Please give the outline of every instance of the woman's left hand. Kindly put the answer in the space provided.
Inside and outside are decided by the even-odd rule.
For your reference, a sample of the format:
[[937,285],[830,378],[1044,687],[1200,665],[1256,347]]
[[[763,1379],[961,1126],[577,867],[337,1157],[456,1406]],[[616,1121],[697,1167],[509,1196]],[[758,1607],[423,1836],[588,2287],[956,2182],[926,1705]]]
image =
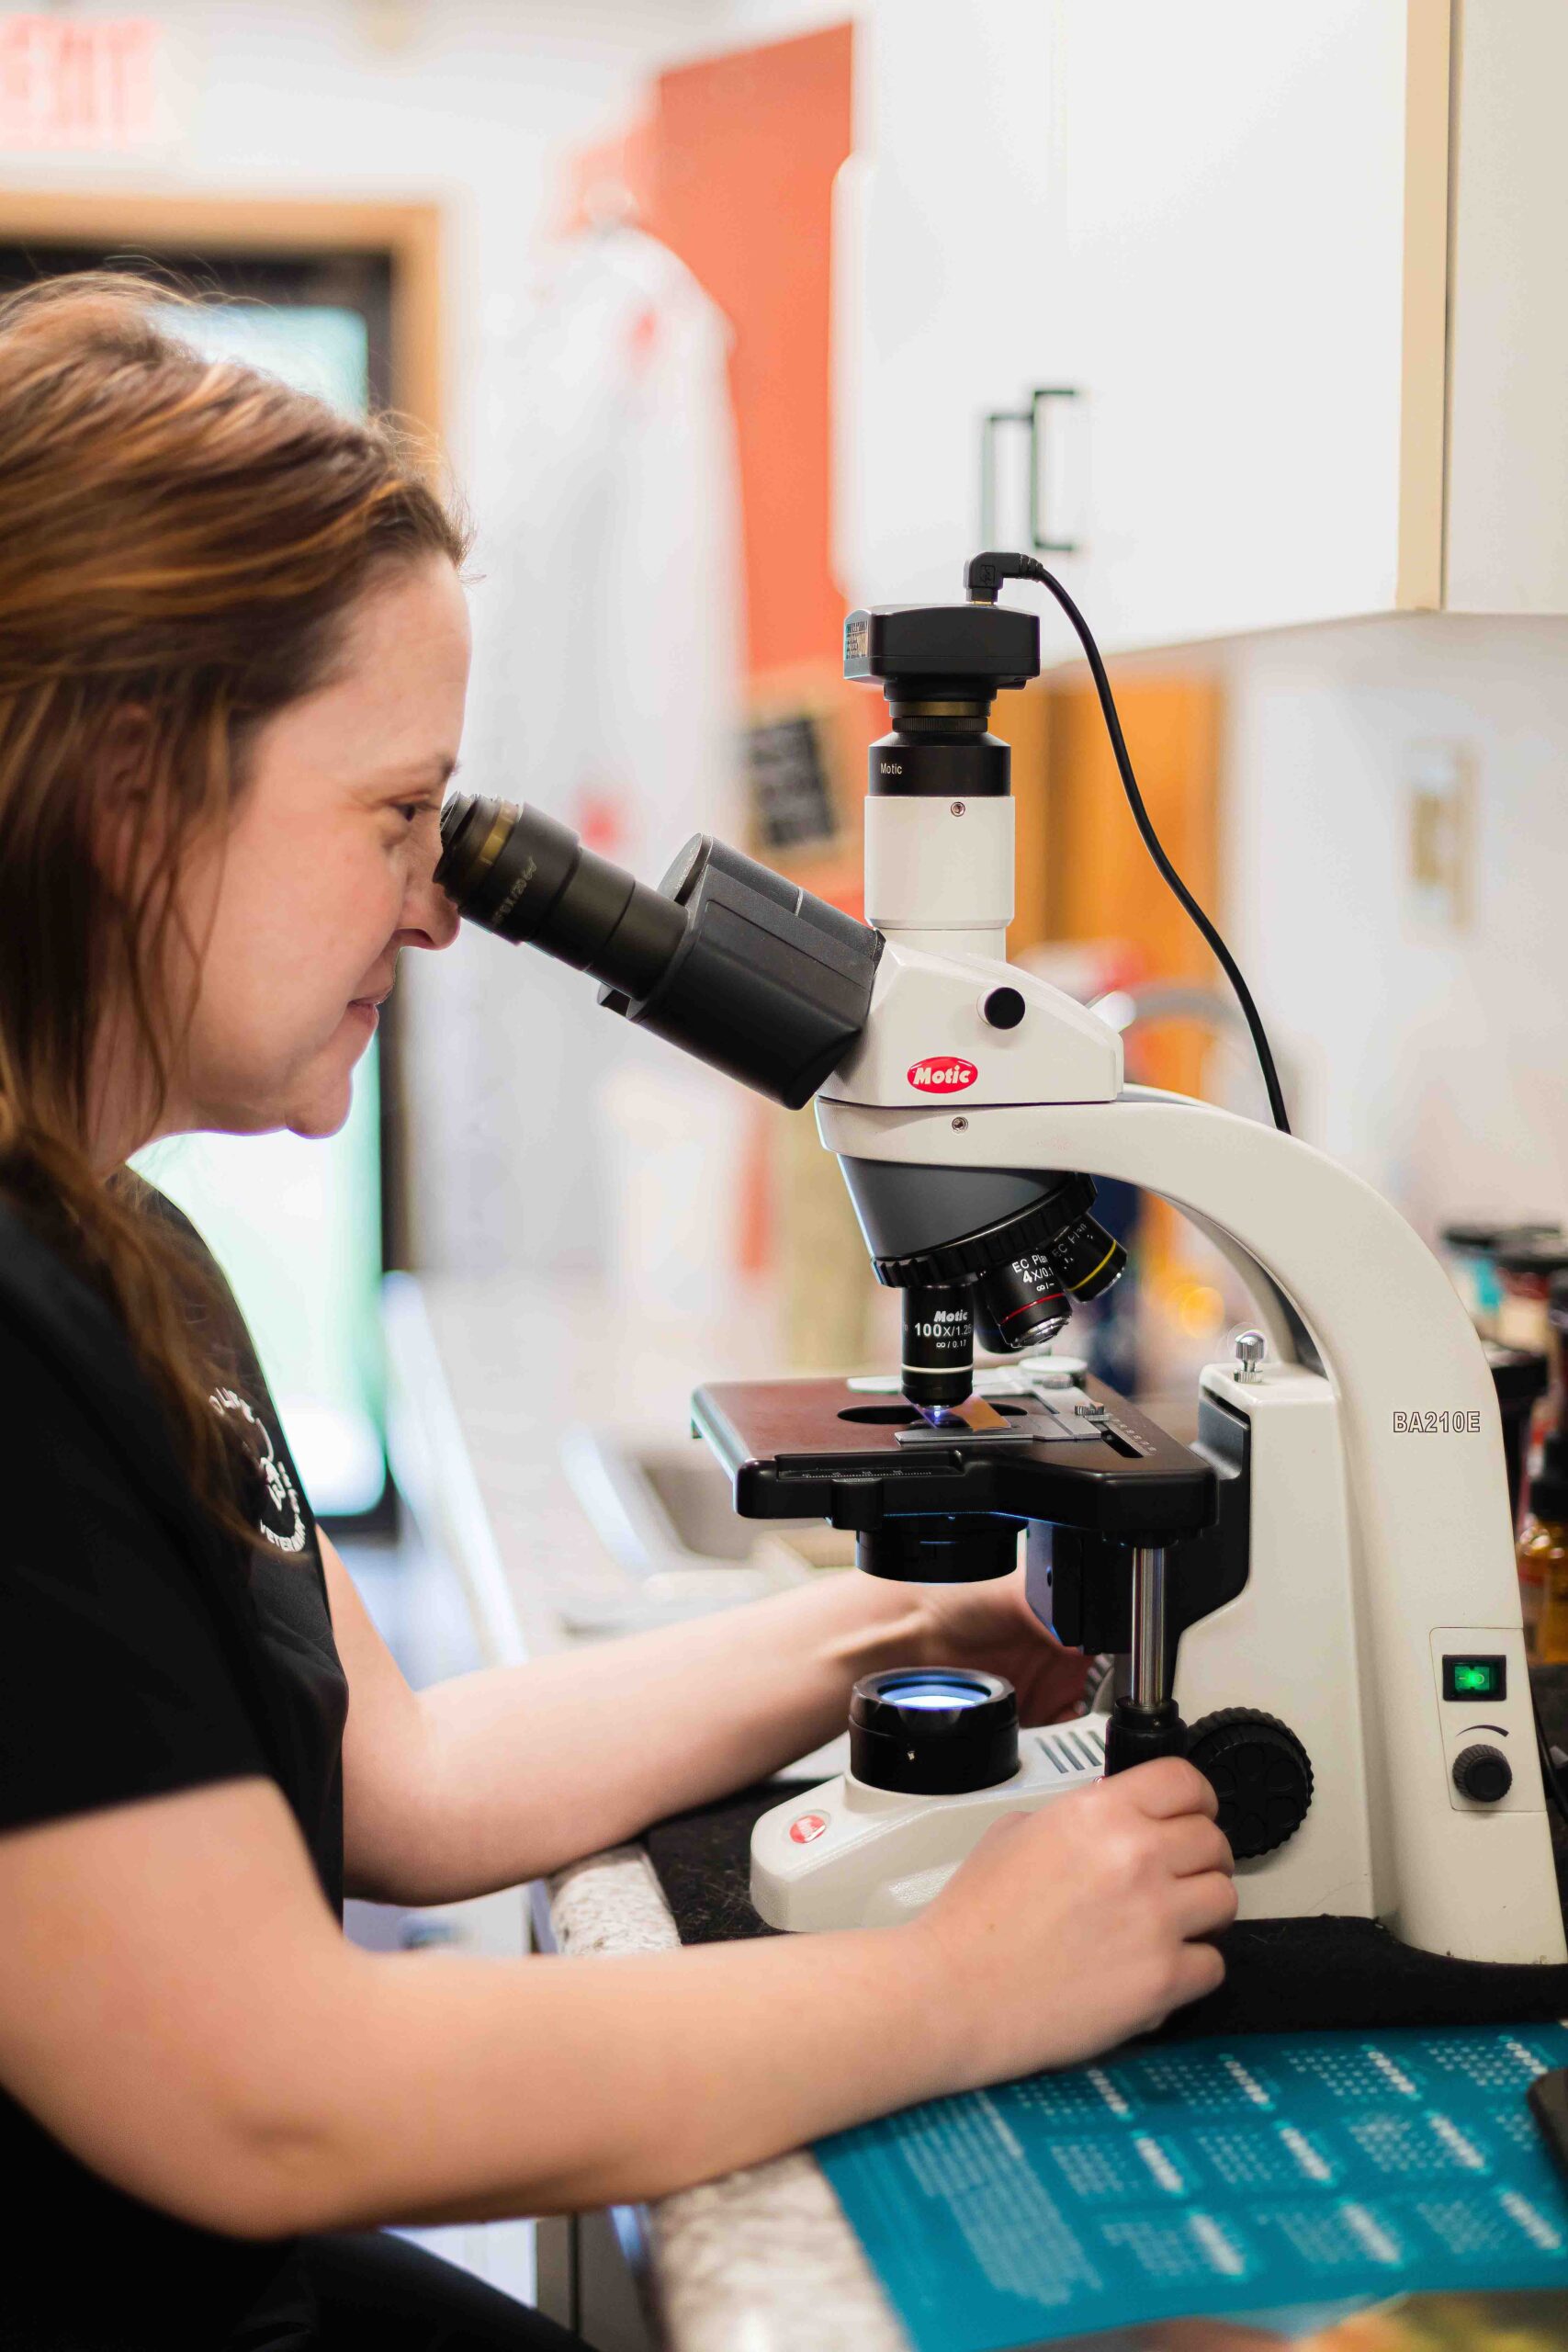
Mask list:
[[1078,1713],[1089,1664],[1083,1653],[1065,1648],[1040,1621],[1027,1603],[1022,1569],[1003,1577],[976,1583],[917,1588],[928,1629],[920,1644],[920,1665],[970,1667],[1004,1676],[1016,1689],[1021,1724],[1044,1724],[1070,1719]]

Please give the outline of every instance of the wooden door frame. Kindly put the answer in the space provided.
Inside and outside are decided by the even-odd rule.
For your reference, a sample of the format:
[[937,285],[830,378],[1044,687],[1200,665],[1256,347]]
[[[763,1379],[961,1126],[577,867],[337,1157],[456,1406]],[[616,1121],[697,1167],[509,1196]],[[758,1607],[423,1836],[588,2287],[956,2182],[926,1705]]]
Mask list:
[[441,433],[446,411],[442,313],[443,209],[433,202],[220,195],[196,191],[160,193],[107,187],[74,192],[0,187],[0,243],[36,248],[87,246],[115,252],[271,255],[357,253],[387,257],[391,264],[391,368],[396,409],[434,434]]

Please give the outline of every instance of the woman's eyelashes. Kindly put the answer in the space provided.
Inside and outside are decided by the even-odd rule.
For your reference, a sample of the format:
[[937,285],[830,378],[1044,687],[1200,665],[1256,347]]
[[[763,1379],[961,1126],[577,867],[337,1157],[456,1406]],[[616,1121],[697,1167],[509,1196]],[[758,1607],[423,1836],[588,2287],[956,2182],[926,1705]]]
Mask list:
[[386,804],[388,812],[397,820],[402,829],[411,828],[423,819],[439,820],[441,800],[439,797],[428,796],[423,797],[400,800]]

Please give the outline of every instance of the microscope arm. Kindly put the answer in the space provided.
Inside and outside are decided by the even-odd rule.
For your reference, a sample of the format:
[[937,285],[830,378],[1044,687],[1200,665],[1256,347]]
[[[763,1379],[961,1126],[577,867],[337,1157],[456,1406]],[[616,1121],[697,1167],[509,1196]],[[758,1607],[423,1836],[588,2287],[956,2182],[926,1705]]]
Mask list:
[[[1231,1268],[1250,1295],[1255,1320],[1276,1361],[1290,1363],[1302,1360],[1302,1329],[1279,1287],[1234,1239],[1231,1235],[1211,1218],[1188,1207],[1183,1214]],[[1313,1351],[1308,1333],[1309,1358]]]
[[[966,1105],[963,1127],[931,1109],[887,1108],[819,1095],[818,1124],[827,1148],[856,1158],[947,1167],[1072,1169],[1146,1187],[1225,1236],[1299,1315],[1318,1351],[1337,1403],[1355,1547],[1359,1679],[1377,1834],[1373,1862],[1382,1915],[1405,1939],[1435,1951],[1469,1949],[1462,1916],[1496,1888],[1540,1883],[1540,1903],[1555,1904],[1550,1871],[1541,1874],[1542,1809],[1482,1822],[1451,1806],[1433,1658],[1438,1633],[1485,1634],[1524,1664],[1501,1426],[1493,1381],[1480,1344],[1442,1269],[1404,1218],[1371,1186],[1304,1142],[1212,1106],[1145,1090],[1111,1101]],[[1528,1786],[1540,1788],[1535,1758],[1520,1739],[1514,1760]],[[1538,1950],[1561,1946],[1561,1920],[1541,1917]]]

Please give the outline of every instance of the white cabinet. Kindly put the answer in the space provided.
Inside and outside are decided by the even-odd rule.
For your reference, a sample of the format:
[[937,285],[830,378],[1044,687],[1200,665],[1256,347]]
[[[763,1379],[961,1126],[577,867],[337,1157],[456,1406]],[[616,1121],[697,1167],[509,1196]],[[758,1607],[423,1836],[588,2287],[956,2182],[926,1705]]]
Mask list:
[[[963,561],[976,549],[978,435],[987,409],[1013,407],[1055,345],[1058,297],[1051,283],[1049,107],[1056,10],[1045,0],[882,0],[857,18],[855,36],[856,149],[836,188],[834,277],[835,554],[841,586],[856,603],[961,598]],[[1000,457],[1009,475],[1017,470],[1019,434],[1005,432]]]
[[[1407,28],[1416,13],[1395,0],[1060,0],[1056,109],[1067,297],[1057,363],[1083,390],[1082,553],[1063,570],[1107,644],[1158,642],[1390,608],[1400,592]],[[1428,386],[1441,444],[1441,307]]]
[[845,196],[842,360],[840,543],[849,588],[886,598],[954,592],[955,557],[977,543],[980,420],[1045,386],[1073,394],[1042,407],[1043,514],[1028,514],[1019,469],[1001,466],[998,543],[1071,537],[1078,550],[1053,560],[1108,648],[1134,648],[1404,608],[1568,613],[1568,145],[1560,130],[1568,74],[1568,6],[1558,0],[886,0],[867,17],[862,58],[864,145]]

